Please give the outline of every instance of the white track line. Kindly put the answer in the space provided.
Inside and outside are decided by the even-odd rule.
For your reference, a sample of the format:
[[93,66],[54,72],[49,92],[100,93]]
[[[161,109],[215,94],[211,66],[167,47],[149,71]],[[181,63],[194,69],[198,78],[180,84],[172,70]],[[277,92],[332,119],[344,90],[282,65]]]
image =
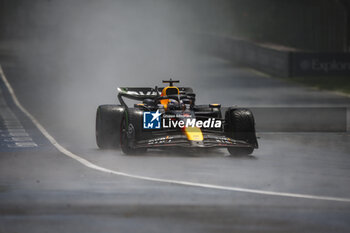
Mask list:
[[56,141],[54,137],[50,135],[44,127],[37,121],[35,117],[24,108],[19,101],[16,96],[13,89],[7,79],[0,64],[0,75],[2,80],[5,84],[14,102],[17,106],[34,124],[38,129],[52,144],[58,150],[65,155],[79,162],[85,166],[102,172],[143,180],[172,184],[188,186],[204,188],[221,190],[230,191],[251,193],[274,196],[286,197],[299,198],[319,200],[334,201],[343,202],[350,202],[350,198],[342,198],[325,196],[309,195],[293,193],[282,192],[266,191],[260,190],[226,186],[215,185],[203,183],[190,182],[186,181],[163,179],[144,176],[136,175],[131,174],[108,169],[97,165],[73,153],[62,146]]

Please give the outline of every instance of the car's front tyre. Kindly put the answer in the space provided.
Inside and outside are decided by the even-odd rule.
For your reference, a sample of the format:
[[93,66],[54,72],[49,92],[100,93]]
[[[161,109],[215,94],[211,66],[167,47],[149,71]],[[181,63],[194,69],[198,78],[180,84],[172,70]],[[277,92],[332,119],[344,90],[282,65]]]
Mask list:
[[258,146],[255,131],[255,123],[254,118],[252,112],[248,109],[244,109],[228,108],[225,114],[225,125],[224,130],[226,135],[236,140],[244,141],[250,145],[250,147],[229,147],[228,150],[230,154],[236,156],[249,155],[253,153],[254,149]]
[[120,129],[121,129],[120,136],[121,134],[120,141],[121,149],[124,154],[129,155],[135,155],[144,153],[148,150],[145,148],[135,148],[136,138],[139,131],[140,133],[140,128],[139,130],[140,125],[136,124],[135,117],[133,114],[128,114],[128,119],[125,115],[123,118]]

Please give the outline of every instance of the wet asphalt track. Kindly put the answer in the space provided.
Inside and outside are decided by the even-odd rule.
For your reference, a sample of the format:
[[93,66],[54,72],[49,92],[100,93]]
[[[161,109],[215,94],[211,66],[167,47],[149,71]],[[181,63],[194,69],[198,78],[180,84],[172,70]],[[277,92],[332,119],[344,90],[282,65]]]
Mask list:
[[[36,132],[35,128],[15,107],[8,103],[10,109],[15,113],[38,146],[34,148],[4,150],[0,151],[0,232],[216,232],[348,232],[350,228],[350,203],[276,196],[175,185],[134,179],[95,171],[60,153]],[[64,147],[99,166],[136,175],[260,190],[324,196],[350,198],[350,137],[348,133],[260,133],[260,148],[249,158],[230,158],[226,150],[190,155],[153,151],[143,156],[125,156],[119,151],[102,151],[97,149],[93,137],[94,112],[97,104],[113,102],[117,84],[100,76],[85,83],[78,79],[70,83],[56,83],[54,78],[55,72],[39,65],[29,67],[13,62],[2,67],[22,103]],[[216,59],[206,59],[194,66],[200,76],[184,83],[195,88],[199,102],[220,102],[224,105],[237,104],[243,106],[331,106],[350,107],[349,98],[285,83],[279,80],[262,76],[247,70],[236,68]],[[85,90],[84,86],[95,82],[99,91],[93,89]],[[2,90],[6,100],[6,90]],[[151,86],[158,84],[152,81]]]

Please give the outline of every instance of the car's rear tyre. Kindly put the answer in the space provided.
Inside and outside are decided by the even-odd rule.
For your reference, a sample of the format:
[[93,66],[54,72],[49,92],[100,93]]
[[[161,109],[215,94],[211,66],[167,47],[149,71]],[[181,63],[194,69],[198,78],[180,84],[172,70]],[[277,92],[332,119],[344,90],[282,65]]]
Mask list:
[[121,122],[120,131],[120,143],[122,152],[127,155],[137,155],[145,153],[147,150],[147,148],[135,148],[136,139],[139,135],[141,131],[140,121],[137,120],[135,114],[133,114],[133,110],[131,108],[128,114],[128,119],[124,116]]
[[239,155],[237,156],[245,155],[249,155],[253,153],[254,149],[258,146],[255,131],[255,123],[254,118],[252,112],[248,109],[244,109],[228,108],[225,114],[225,124],[224,129],[226,136],[230,137],[236,140],[244,141],[250,144],[252,147],[229,147],[228,150],[231,155]]
[[124,108],[119,105],[102,105],[98,107],[96,114],[96,140],[97,146],[101,149],[114,149],[119,148],[120,144],[120,129],[121,121],[123,116]]

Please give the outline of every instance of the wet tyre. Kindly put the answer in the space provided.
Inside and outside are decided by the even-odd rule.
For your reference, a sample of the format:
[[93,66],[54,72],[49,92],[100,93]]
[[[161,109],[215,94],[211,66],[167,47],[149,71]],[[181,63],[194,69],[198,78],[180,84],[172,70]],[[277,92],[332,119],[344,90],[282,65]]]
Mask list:
[[101,149],[116,149],[120,147],[120,130],[121,122],[123,117],[124,109],[121,105],[102,105],[98,107],[96,114],[96,140],[97,146]]
[[225,114],[225,124],[224,129],[226,136],[230,137],[236,140],[244,141],[251,145],[248,147],[229,147],[228,150],[231,155],[248,155],[253,153],[254,149],[258,147],[255,131],[255,123],[254,118],[252,112],[248,109],[244,109],[228,108]]
[[120,143],[122,152],[127,155],[137,155],[145,153],[148,150],[145,148],[135,148],[136,141],[141,135],[142,137],[142,128],[141,119],[139,119],[142,115],[136,113],[137,110],[133,109],[129,109],[128,113],[123,115],[124,116],[121,122],[120,131]]

